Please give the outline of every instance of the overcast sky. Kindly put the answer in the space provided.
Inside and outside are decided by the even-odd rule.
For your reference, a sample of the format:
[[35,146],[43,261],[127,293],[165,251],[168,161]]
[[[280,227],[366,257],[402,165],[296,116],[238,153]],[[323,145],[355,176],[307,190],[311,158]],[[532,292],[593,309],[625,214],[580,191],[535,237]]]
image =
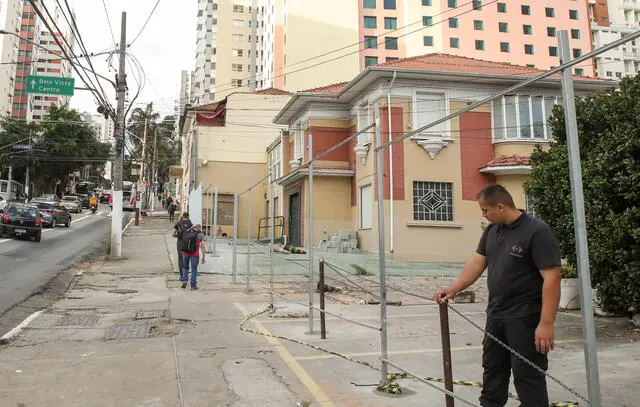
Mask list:
[[[172,114],[174,103],[178,93],[181,70],[193,70],[194,66],[197,4],[197,0],[160,0],[159,4],[143,32],[129,50],[140,62],[146,72],[147,82],[135,105],[153,101],[155,109],[163,114]],[[114,46],[102,0],[73,0],[77,23],[87,51],[97,53]],[[116,41],[120,39],[121,11],[127,11],[127,42],[130,43],[142,28],[157,0],[104,0],[110,19]],[[97,106],[91,91],[77,90],[71,101],[71,107],[82,111],[95,112]],[[105,55],[91,58],[97,72],[113,80],[115,72],[109,69]],[[137,89],[131,66],[127,64],[128,83],[130,91],[129,100],[133,98]],[[115,91],[109,82],[102,81],[103,86],[109,97],[109,102],[115,107]],[[117,58],[113,59],[113,67],[118,68]],[[83,86],[76,75],[76,86]],[[87,66],[87,60],[81,60],[82,65]],[[81,50],[76,46],[75,53],[79,54]]]

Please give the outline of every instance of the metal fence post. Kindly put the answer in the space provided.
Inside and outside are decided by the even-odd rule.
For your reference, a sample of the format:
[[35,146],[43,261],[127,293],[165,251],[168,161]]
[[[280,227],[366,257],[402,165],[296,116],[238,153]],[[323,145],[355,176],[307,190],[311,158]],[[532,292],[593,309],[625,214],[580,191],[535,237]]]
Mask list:
[[[445,389],[453,393],[452,357],[451,356],[450,333],[448,311],[448,303],[439,303],[439,309],[440,323],[442,347],[444,378]],[[454,407],[454,398],[446,394],[446,407]]]
[[[592,407],[601,407],[601,399],[598,360],[590,270],[586,221],[579,146],[579,141],[573,83],[571,68],[562,70],[562,85],[569,164],[573,209],[574,228],[579,278],[581,289],[580,298],[584,340],[584,351],[587,377],[589,400]],[[565,29],[558,32],[559,47],[562,65],[570,61],[569,52],[570,48],[568,33]]]
[[314,298],[314,253],[313,249],[314,241],[314,194],[313,157],[312,134],[309,134],[308,139],[308,159],[310,163],[308,167],[309,179],[309,209],[308,232],[308,242],[309,266],[309,285],[308,289],[309,293],[309,318],[308,322],[309,328],[309,334],[314,334],[314,314],[313,310]]
[[270,202],[269,212],[268,216],[270,217],[269,222],[270,225],[269,230],[270,247],[269,252],[269,264],[270,286],[270,302],[273,307],[274,303],[274,298],[273,294],[274,288],[274,277],[273,256],[273,252],[275,228],[275,199],[274,176],[272,168],[270,173],[269,188]]
[[237,253],[238,231],[238,204],[239,198],[238,193],[234,193],[234,205],[233,212],[234,210],[233,221],[233,246],[232,253],[233,251],[232,260],[232,283],[235,284],[237,283]]
[[250,278],[251,256],[251,241],[252,237],[251,234],[252,212],[252,178],[250,174],[249,176],[248,201],[247,240],[247,255],[246,278],[246,291],[249,292],[250,290]]
[[213,236],[212,253],[214,257],[216,255],[217,233],[217,226],[218,218],[217,220],[218,204],[218,188],[216,184],[214,191],[213,209],[212,207],[213,215]]
[[320,298],[320,309],[322,310],[320,314],[320,331],[321,339],[326,339],[326,325],[325,304],[325,266],[324,259],[321,259],[319,265],[319,276]]
[[[388,360],[387,339],[387,304],[385,245],[384,210],[384,182],[383,173],[384,169],[383,154],[383,149],[376,149],[376,178],[377,192],[378,238],[379,242],[378,246],[379,268],[380,304],[381,349],[381,356],[383,360],[381,364],[381,384],[385,383],[387,379],[388,367],[386,360]],[[376,102],[374,107],[375,121],[375,128],[376,146],[382,146],[382,140],[380,124],[380,103]]]

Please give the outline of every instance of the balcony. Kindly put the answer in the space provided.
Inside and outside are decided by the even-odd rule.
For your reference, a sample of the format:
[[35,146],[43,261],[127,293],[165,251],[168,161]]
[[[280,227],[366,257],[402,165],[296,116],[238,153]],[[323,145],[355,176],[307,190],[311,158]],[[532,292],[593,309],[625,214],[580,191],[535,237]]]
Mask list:
[[623,3],[623,8],[627,10],[640,10],[640,3],[633,1],[625,0]]

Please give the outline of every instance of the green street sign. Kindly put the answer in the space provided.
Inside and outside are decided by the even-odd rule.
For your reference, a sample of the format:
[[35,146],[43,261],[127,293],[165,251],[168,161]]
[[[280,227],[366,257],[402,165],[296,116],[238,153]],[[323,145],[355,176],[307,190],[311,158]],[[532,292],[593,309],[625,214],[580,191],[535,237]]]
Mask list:
[[75,78],[56,77],[44,76],[29,76],[27,80],[26,89],[27,93],[47,94],[54,95],[63,95],[70,96],[74,95]]

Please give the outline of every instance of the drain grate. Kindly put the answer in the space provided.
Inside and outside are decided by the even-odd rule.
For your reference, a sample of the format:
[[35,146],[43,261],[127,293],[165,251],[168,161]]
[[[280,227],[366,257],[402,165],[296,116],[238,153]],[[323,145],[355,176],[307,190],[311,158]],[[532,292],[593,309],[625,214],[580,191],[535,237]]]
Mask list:
[[137,290],[127,289],[111,289],[113,290],[108,290],[108,293],[123,294],[131,294],[139,292]]
[[139,320],[148,319],[161,318],[165,317],[166,314],[166,310],[148,310],[144,311],[139,311],[134,319]]
[[73,327],[90,327],[96,324],[100,320],[100,316],[96,315],[66,315],[57,322],[56,326]]
[[103,338],[107,340],[120,339],[133,339],[144,338],[148,336],[150,332],[151,326],[148,324],[124,324],[120,325],[115,325],[107,329]]

